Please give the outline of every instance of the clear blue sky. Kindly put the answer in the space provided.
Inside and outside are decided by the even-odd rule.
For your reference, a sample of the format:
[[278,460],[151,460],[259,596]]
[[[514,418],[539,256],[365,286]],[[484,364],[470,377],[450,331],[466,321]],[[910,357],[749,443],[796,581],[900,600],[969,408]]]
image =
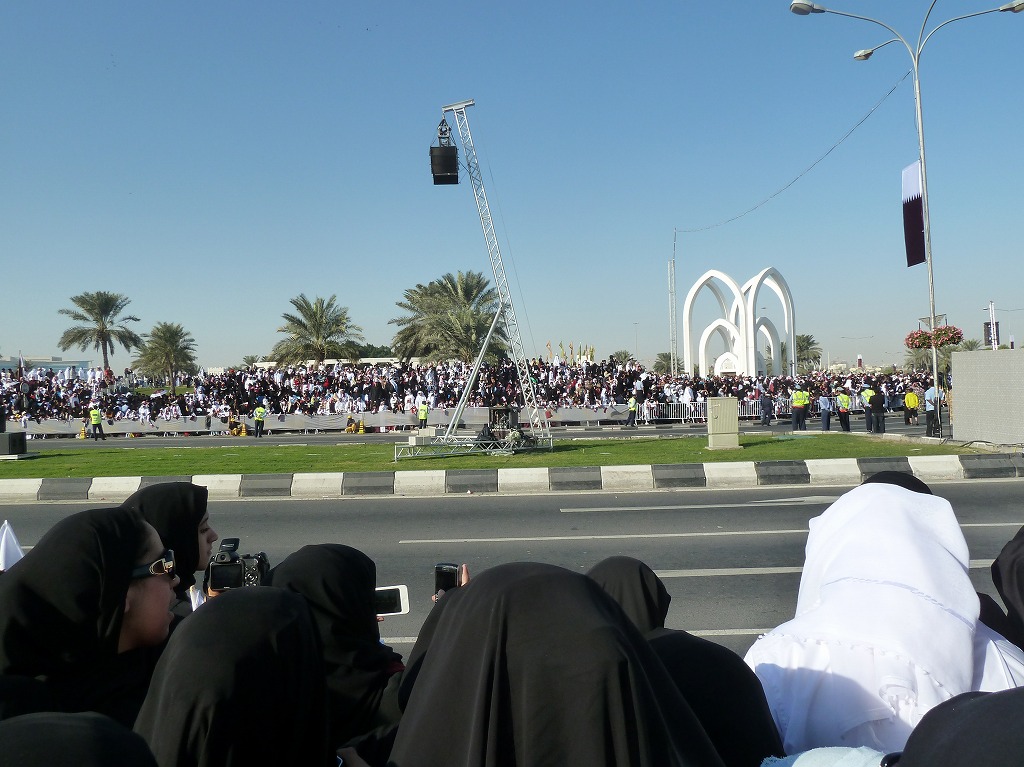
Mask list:
[[[337,294],[370,343],[389,344],[404,289],[461,269],[491,272],[468,180],[456,187],[432,187],[427,154],[445,103],[474,98],[469,115],[528,353],[543,353],[547,341],[594,345],[600,357],[625,347],[647,361],[669,348],[667,272],[675,229],[700,229],[730,218],[779,190],[837,142],[909,70],[909,56],[893,44],[862,63],[851,54],[889,38],[882,28],[829,14],[795,17],[784,0],[734,2],[560,3],[248,1],[74,2],[5,3],[0,14],[0,217],[5,305],[0,354],[55,355],[70,295],[103,289],[128,295],[142,333],[159,321],[180,322],[196,337],[201,364],[214,367],[270,351],[290,297]],[[928,312],[926,267],[905,268],[899,174],[918,154],[909,77],[848,140],[787,191],[733,224],[678,236],[677,273],[682,353],[682,302],[691,284],[708,268],[719,268],[742,282],[767,265],[781,270],[796,296],[798,333],[812,333],[831,359],[900,360],[904,335]],[[959,22],[936,33],[923,56],[922,79],[933,227],[937,310],[978,339],[989,299],[1001,310],[1024,308],[1020,207],[1024,160],[1018,57],[1024,35],[1024,14],[1001,13]],[[845,0],[835,8],[875,16],[915,38],[927,1]],[[999,311],[1003,334],[1024,343],[1024,312]],[[982,2],[939,2],[936,20],[990,7]],[[131,358],[119,348],[112,366],[126,366]]]

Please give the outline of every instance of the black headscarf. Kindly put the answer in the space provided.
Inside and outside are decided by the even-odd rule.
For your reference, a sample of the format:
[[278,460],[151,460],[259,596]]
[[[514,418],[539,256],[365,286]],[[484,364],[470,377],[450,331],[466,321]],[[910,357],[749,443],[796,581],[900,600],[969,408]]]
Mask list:
[[248,767],[254,764],[292,765],[315,767],[331,764],[327,747],[325,691],[320,645],[305,601],[297,595],[270,586],[230,590],[208,601],[173,633],[153,675],[148,694],[135,725],[163,767]]
[[1024,717],[1024,687],[994,693],[972,692],[961,694],[929,710],[911,732],[898,767],[1007,767],[1024,763],[1024,729],[1020,726]]
[[77,672],[83,664],[95,664],[116,656],[126,596],[132,570],[146,540],[146,525],[139,515],[127,509],[93,509],[71,515],[55,524],[26,555],[0,578],[0,673],[48,677]]
[[518,563],[498,566],[482,573],[467,585],[444,594],[416,642],[417,670],[389,764],[399,767],[457,764],[466,767],[498,767],[521,765],[647,766],[722,765],[713,747],[645,641],[619,607],[591,579],[556,566]]
[[694,712],[725,764],[731,767],[758,767],[767,756],[784,756],[784,750],[760,681],[743,660],[729,649],[686,632],[664,628],[670,597],[662,581],[647,564],[631,557],[617,556],[601,561],[587,574],[623,606],[626,613],[645,635],[675,684]]
[[196,583],[194,568],[199,556],[198,527],[207,511],[208,489],[188,482],[172,482],[155,484],[142,488],[127,498],[122,505],[137,511],[156,529],[164,545],[175,552],[176,570],[180,580],[176,593],[180,599],[186,599],[189,588]]
[[[1006,608],[1006,615],[1001,622],[988,620],[988,615],[983,610],[982,619],[1019,647],[1024,646],[1024,526],[1003,548],[991,566],[992,580]],[[997,606],[993,605],[998,613],[1001,618],[1002,614]]]
[[401,656],[386,646],[381,644],[375,606],[376,571],[374,562],[359,550],[340,544],[306,545],[285,559],[271,571],[271,585],[298,593],[306,599],[323,643],[328,700],[329,726],[332,745],[341,745],[377,726],[375,719],[388,678],[402,669]]
[[101,715],[93,713],[35,713],[0,722],[0,767],[52,767],[65,764],[80,767],[156,767],[156,761],[143,740],[130,730]]

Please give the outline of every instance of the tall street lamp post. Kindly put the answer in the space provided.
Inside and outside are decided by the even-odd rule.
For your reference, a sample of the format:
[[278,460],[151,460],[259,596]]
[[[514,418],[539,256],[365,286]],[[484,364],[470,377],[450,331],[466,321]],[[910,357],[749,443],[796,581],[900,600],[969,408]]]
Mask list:
[[[878,25],[889,31],[895,37],[872,48],[859,50],[853,55],[856,60],[867,60],[877,50],[893,42],[901,42],[911,57],[912,65],[919,149],[922,213],[929,293],[930,330],[934,332],[936,324],[933,264],[930,227],[929,206],[919,69],[920,57],[925,46],[936,31],[956,21],[996,12],[1007,12],[1018,13],[1024,10],[1024,0],[1016,0],[998,7],[955,17],[939,24],[925,34],[929,18],[938,0],[932,0],[921,26],[916,46],[912,45],[891,26],[873,18],[831,9],[804,0],[791,0],[790,9],[794,14],[803,16],[811,14],[827,13],[865,21]],[[933,342],[931,350],[933,383],[940,393],[937,350]],[[941,407],[937,406],[936,411],[937,436],[941,436]],[[941,394],[939,394],[937,405],[941,405]]]

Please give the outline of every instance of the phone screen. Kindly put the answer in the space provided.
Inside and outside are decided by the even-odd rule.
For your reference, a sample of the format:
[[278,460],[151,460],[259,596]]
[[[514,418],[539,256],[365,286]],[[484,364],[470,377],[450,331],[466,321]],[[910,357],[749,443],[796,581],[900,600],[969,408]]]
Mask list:
[[458,587],[458,565],[453,563],[439,563],[435,565],[435,575],[434,594],[442,590],[446,591]]
[[378,616],[406,614],[409,612],[408,593],[406,585],[379,587],[375,589],[375,611]]

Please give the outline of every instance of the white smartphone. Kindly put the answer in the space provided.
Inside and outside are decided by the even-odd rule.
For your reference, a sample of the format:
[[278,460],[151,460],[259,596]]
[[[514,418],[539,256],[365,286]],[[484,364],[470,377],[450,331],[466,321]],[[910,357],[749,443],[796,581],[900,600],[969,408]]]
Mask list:
[[408,614],[410,609],[409,604],[408,589],[406,585],[389,586],[377,587],[375,591],[376,614],[380,616]]

